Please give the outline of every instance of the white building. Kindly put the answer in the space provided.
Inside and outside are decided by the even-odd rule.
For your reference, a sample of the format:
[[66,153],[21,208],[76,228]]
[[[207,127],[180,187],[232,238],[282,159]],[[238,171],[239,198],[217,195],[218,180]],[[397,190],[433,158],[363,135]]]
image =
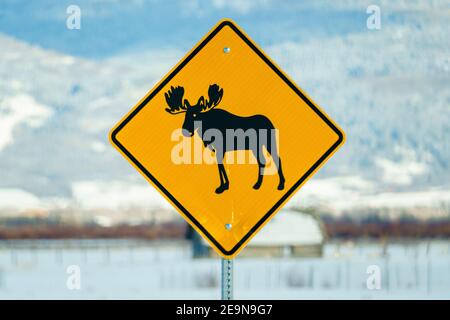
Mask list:
[[[326,238],[326,234],[320,218],[313,214],[301,212],[296,210],[286,209],[279,212],[262,228],[240,253],[238,257],[284,256],[307,257],[318,257],[322,255],[322,249]],[[202,254],[193,254],[197,256],[210,256],[215,254],[206,242],[202,239],[203,246],[207,246],[208,250],[199,250]]]

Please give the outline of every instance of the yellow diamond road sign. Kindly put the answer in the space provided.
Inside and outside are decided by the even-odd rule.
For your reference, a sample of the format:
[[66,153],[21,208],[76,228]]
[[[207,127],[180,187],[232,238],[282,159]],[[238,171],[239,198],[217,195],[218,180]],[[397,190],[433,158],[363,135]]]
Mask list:
[[229,20],[222,20],[111,130],[110,141],[117,149],[180,213],[210,244],[224,258],[233,258],[312,175],[344,142],[344,133],[306,94],[289,79],[236,24]]

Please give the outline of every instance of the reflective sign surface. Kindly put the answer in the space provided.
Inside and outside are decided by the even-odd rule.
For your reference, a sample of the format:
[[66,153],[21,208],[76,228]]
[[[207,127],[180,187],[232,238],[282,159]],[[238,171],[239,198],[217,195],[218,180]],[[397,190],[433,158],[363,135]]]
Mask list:
[[225,20],[219,23],[180,63],[125,116],[111,132],[111,142],[174,206],[183,216],[213,247],[221,255],[228,258],[235,256],[253,236],[301,186],[337,149],[344,141],[344,134],[330,118],[300,89],[231,21]]

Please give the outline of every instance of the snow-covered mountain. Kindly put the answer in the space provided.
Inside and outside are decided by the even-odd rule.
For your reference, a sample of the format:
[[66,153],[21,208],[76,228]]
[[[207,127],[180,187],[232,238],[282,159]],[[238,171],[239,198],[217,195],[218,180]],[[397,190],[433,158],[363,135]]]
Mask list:
[[[292,200],[293,204],[320,203],[325,199],[335,199],[337,211],[350,206],[379,206],[438,205],[450,202],[450,70],[449,11],[439,12],[431,7],[419,14],[412,12],[405,21],[388,21],[379,31],[359,30],[352,33],[299,41],[283,38],[262,47],[347,132],[347,143],[307,186]],[[183,51],[174,44],[163,49],[142,48],[124,51],[107,58],[97,59],[75,56],[40,47],[4,34],[0,35],[0,209],[25,202],[34,207],[39,199],[46,203],[55,203],[53,199],[64,199],[69,203],[87,207],[97,206],[146,205],[165,206],[165,202],[107,142],[107,132],[183,55]]]

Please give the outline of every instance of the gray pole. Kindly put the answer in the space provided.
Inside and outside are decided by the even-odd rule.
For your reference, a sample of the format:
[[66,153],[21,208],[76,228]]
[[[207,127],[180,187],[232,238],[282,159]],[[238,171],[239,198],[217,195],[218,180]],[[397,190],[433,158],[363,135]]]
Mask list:
[[224,300],[232,300],[233,298],[233,260],[231,259],[226,259],[222,258],[221,261],[221,299]]

